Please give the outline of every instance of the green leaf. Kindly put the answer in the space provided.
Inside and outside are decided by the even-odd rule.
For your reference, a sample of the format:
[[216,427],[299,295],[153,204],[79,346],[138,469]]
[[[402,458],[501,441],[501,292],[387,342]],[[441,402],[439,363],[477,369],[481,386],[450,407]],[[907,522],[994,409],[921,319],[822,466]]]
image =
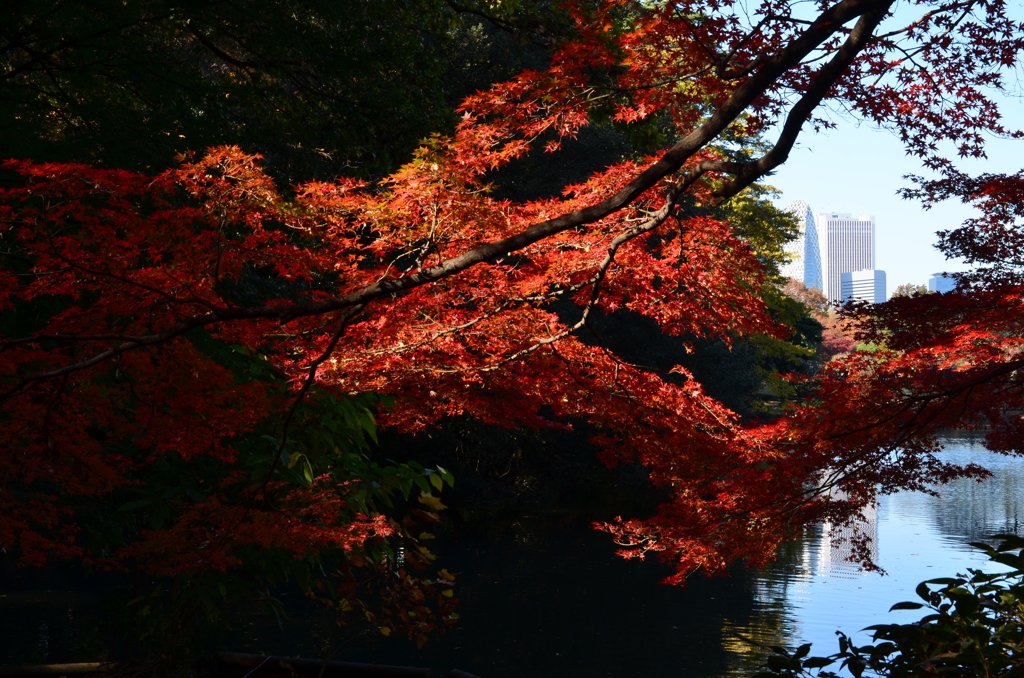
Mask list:
[[885,656],[893,653],[897,651],[899,647],[893,642],[887,641],[878,644],[873,648],[872,653],[873,656]]
[[972,595],[967,595],[963,596],[958,596],[955,602],[955,606],[956,610],[959,614],[969,616],[974,614],[978,610],[980,603],[979,599]]
[[445,483],[447,483],[450,487],[454,487],[455,479],[453,475],[448,471],[438,465],[437,469]]
[[901,610],[911,610],[920,609],[926,606],[919,603],[906,601],[897,603],[890,607],[890,611]]

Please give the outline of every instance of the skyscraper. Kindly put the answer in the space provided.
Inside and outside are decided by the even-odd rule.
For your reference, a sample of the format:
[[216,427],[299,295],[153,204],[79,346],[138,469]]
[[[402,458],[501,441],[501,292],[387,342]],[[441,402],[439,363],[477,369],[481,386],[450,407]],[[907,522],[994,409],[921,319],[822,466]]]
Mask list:
[[799,237],[786,245],[785,251],[794,257],[782,268],[782,274],[787,277],[802,281],[809,287],[822,288],[822,265],[818,234],[813,212],[807,202],[802,200],[798,200],[791,203],[784,209],[795,217],[800,227]]
[[946,292],[953,291],[956,287],[956,282],[954,278],[947,273],[941,272],[935,274],[928,280],[928,289],[932,292]]
[[842,274],[867,269],[874,269],[874,216],[853,217],[849,214],[839,213],[817,214],[815,220],[821,247],[822,290],[829,301],[842,301]]

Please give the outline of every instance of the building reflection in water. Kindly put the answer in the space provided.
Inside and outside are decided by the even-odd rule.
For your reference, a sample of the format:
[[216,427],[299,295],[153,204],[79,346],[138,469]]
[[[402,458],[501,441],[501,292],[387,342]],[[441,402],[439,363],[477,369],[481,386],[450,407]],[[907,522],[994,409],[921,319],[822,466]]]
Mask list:
[[[805,552],[813,552],[815,559],[807,564],[811,572],[828,573],[838,577],[860,577],[865,574],[860,565],[865,554],[872,563],[879,563],[878,526],[878,509],[875,504],[863,509],[858,517],[848,523],[838,524],[827,522],[822,525],[816,548],[809,542],[805,543]],[[835,496],[840,499],[844,498],[841,492],[835,492]],[[857,545],[862,546],[862,551],[858,552]]]
[[821,580],[866,580],[875,575],[861,570],[854,543],[858,540],[863,543],[872,562],[880,562],[878,533],[879,515],[877,507],[871,506],[862,511],[860,517],[847,524],[826,523],[808,530],[804,537],[784,547],[775,563],[754,579],[752,589],[757,614],[745,624],[726,622],[723,628],[723,646],[731,655],[729,676],[749,676],[757,672],[765,655],[764,648],[775,646],[791,646],[803,642],[806,621],[797,612],[813,596],[830,595],[832,590],[822,590]]
[[[836,629],[868,641],[861,629],[873,624],[914,621],[921,615],[915,611],[890,613],[889,608],[896,602],[916,599],[914,589],[920,581],[965,572],[968,567],[984,569],[993,567],[969,542],[988,541],[998,533],[1020,534],[1024,512],[1024,458],[987,452],[979,441],[966,436],[947,439],[943,460],[958,464],[978,463],[992,471],[993,477],[983,482],[962,480],[937,488],[938,496],[909,492],[882,497],[880,504],[864,511],[860,519],[848,525],[823,524],[807,532],[805,536],[781,550],[777,561],[753,578],[751,588],[757,611],[752,619],[727,624],[722,638],[733,657],[728,676],[750,676],[763,664],[764,646],[793,646],[813,641],[812,654],[829,654],[837,650]],[[886,577],[863,571],[850,559],[854,554],[851,539],[859,534],[865,537],[869,557],[886,571]]]

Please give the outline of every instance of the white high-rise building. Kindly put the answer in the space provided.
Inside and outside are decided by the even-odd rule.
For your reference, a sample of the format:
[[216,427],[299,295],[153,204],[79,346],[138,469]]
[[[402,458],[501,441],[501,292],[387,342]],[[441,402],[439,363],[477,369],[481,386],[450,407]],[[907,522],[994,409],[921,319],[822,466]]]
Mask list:
[[841,298],[844,302],[854,300],[866,301],[870,303],[882,303],[887,300],[886,291],[886,280],[885,271],[867,269],[853,272],[842,272],[841,277]]
[[842,301],[842,274],[867,269],[874,269],[874,255],[875,245],[873,216],[863,216],[855,218],[851,214],[833,213],[817,214],[815,220],[820,244],[823,292],[828,301]]
[[785,251],[793,257],[783,268],[781,272],[784,276],[804,282],[808,288],[815,288],[822,289],[822,275],[821,254],[817,229],[813,213],[807,202],[802,200],[798,200],[791,203],[784,209],[795,217],[800,227],[799,237],[786,245]]

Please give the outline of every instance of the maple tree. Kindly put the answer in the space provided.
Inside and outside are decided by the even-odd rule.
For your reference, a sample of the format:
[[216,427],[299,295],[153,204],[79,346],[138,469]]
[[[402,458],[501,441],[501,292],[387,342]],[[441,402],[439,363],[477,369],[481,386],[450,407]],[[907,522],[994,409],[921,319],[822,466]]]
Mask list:
[[[428,139],[412,160],[377,186],[353,178],[301,184],[284,196],[254,157],[232,147],[215,148],[157,176],[14,159],[3,166],[19,178],[0,200],[0,306],[12,319],[0,344],[2,468],[0,542],[29,564],[56,555],[106,563],[133,560],[161,574],[220,573],[245,564],[252,550],[272,550],[305,578],[328,550],[354,565],[389,562],[382,538],[416,530],[384,510],[391,496],[434,506],[447,472],[409,466],[375,470],[362,448],[372,428],[367,394],[393,399],[376,413],[382,424],[415,433],[460,413],[502,427],[564,427],[587,420],[599,431],[592,441],[607,464],[639,460],[670,497],[655,516],[605,524],[629,557],[655,552],[676,565],[676,583],[695,571],[718,573],[736,559],[760,565],[809,521],[847,521],[878,494],[985,472],[978,467],[954,467],[937,459],[936,427],[995,422],[992,444],[1015,450],[1019,423],[1006,412],[1016,401],[1017,338],[1009,282],[993,290],[897,299],[858,319],[867,340],[884,334],[885,350],[850,355],[795,383],[814,394],[772,421],[746,421],[711,397],[683,366],[668,373],[625,361],[587,332],[591,316],[621,310],[647,317],[678,341],[787,335],[767,311],[762,294],[771,283],[751,244],[706,209],[733,199],[785,160],[803,127],[828,124],[818,108],[832,101],[897,132],[926,166],[946,173],[945,181],[921,189],[1010,202],[1016,185],[994,179],[970,189],[935,143],[951,140],[963,155],[981,154],[985,133],[1008,134],[988,93],[1024,46],[1024,33],[999,1],[919,2],[921,15],[892,27],[892,0],[827,1],[805,16],[785,2],[764,2],[752,13],[730,2],[565,2],[571,29],[544,70],[532,70],[466,98],[455,134]],[[550,198],[516,203],[488,193],[493,174],[539,145],[552,153],[595,119],[628,125],[669,119],[681,140],[659,155],[624,160]],[[91,500],[134,489],[151,493],[124,509],[146,515],[118,548],[96,553],[75,521]],[[443,582],[405,575],[414,618],[390,606],[416,636],[450,618]],[[197,486],[152,490],[168,465],[192,472]],[[728,152],[728,142],[770,134],[775,142],[745,154]],[[1002,219],[978,257],[999,249],[1013,220]],[[334,426],[316,428],[317,411],[336,412]],[[421,544],[406,552],[425,565],[430,551]],[[436,521],[435,512],[408,507],[408,515]]]
[[782,289],[785,294],[805,305],[821,325],[822,335],[821,357],[827,360],[848,353],[857,347],[856,330],[847,319],[838,314],[818,288],[807,288],[803,282],[790,279]]

